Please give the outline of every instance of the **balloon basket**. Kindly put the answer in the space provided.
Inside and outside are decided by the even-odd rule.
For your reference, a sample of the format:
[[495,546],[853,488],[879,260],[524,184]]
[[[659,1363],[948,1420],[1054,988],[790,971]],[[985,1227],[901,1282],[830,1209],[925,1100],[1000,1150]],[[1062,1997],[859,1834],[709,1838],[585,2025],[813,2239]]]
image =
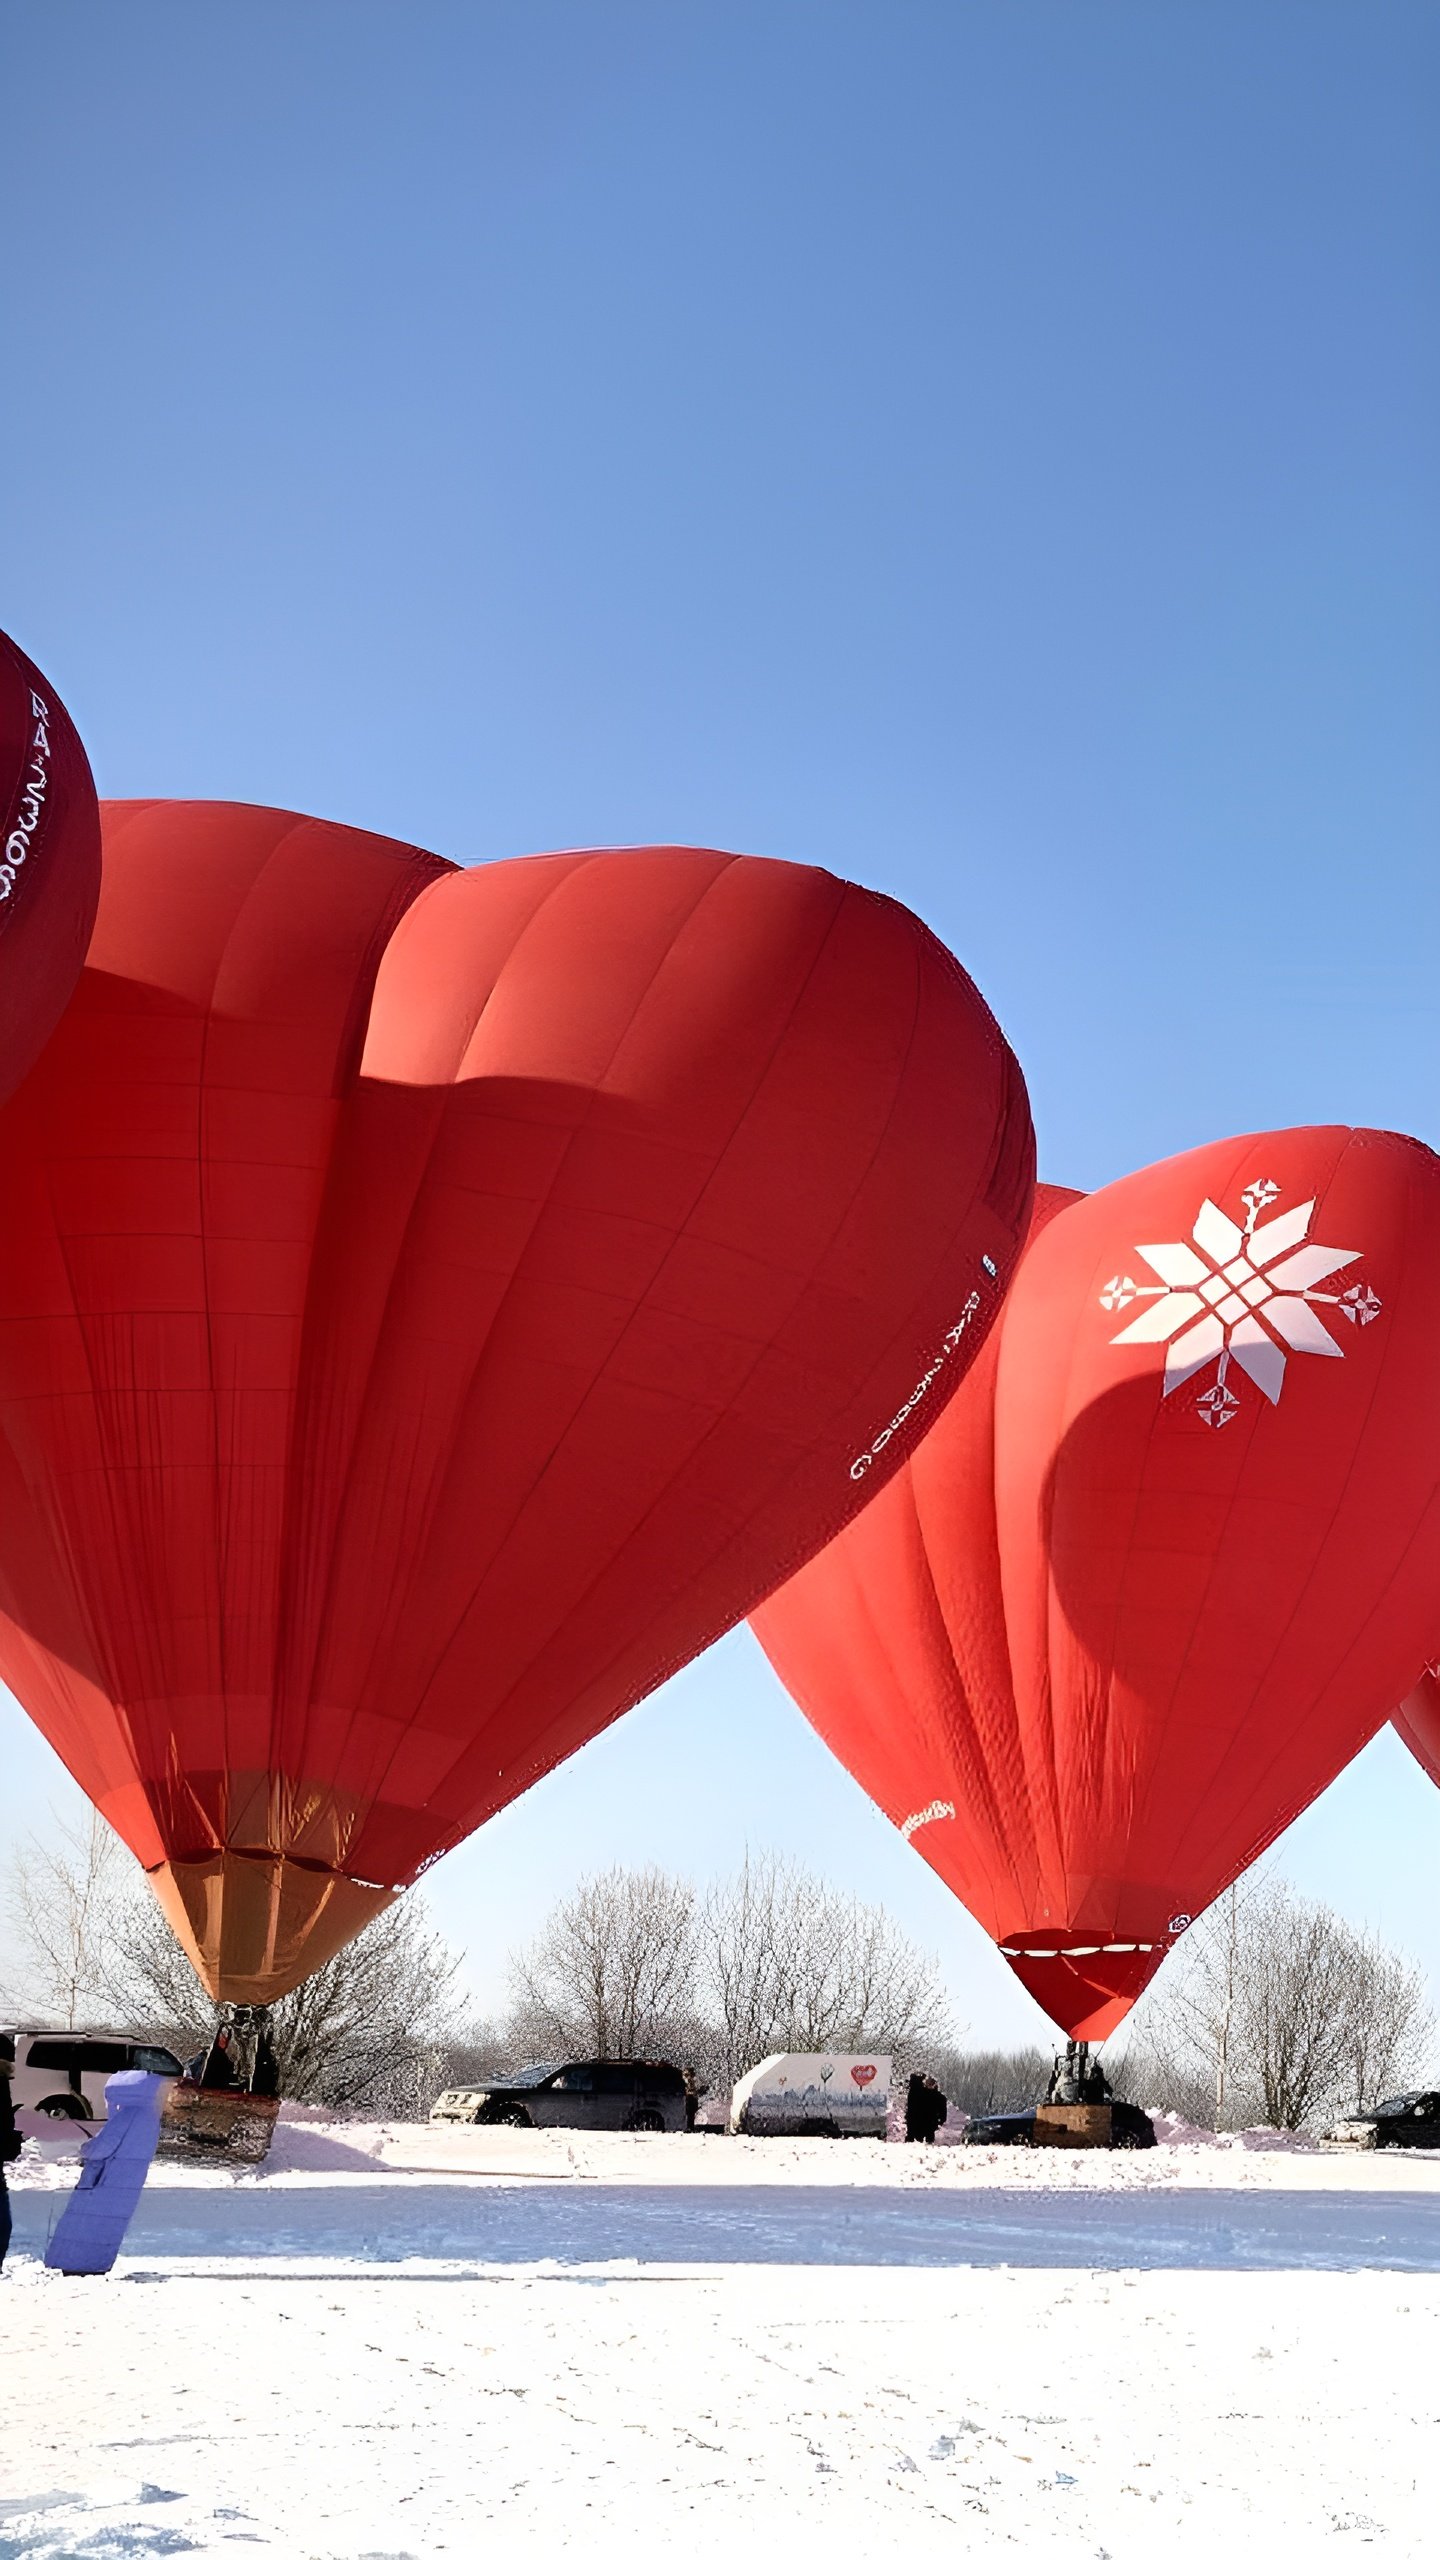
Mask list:
[[279,2113],[279,2100],[238,2091],[206,2090],[178,2080],[170,2085],[163,2114],[157,2156],[162,2160],[257,2165],[266,2159]]
[[1037,2106],[1032,2139],[1036,2146],[1070,2148],[1110,2147],[1112,2132],[1112,2106],[1107,2103],[1076,2104],[1050,2103]]

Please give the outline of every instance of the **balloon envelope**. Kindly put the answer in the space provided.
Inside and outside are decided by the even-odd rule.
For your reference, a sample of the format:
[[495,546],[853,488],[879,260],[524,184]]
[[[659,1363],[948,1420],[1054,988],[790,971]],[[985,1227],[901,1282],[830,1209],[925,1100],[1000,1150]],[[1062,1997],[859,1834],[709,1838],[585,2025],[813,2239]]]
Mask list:
[[1391,1721],[1420,1766],[1440,1786],[1440,1676],[1432,1669],[1428,1669]]
[[106,811],[106,879],[91,961],[60,1035],[0,1125],[0,1179],[14,1214],[0,1290],[0,1670],[148,1870],[213,1990],[260,2001],[298,1981],[399,1887],[720,1633],[837,1528],[902,1456],[921,1408],[941,1402],[988,1326],[1029,1212],[1033,1144],[1021,1075],[970,981],[906,910],[812,869],[678,848],[543,857],[460,872],[410,848],[273,811],[138,804]]
[[28,1071],[61,1015],[81,969],[95,913],[100,873],[99,817],[94,785],[84,748],[54,688],[11,639],[0,631],[0,1102]]
[[1440,1344],[1432,1277],[1440,1264],[1440,1162],[1413,1140],[1328,1127],[1235,1140],[1172,1159],[1039,1219],[988,1351],[902,1472],[841,1538],[756,1615],[761,1642],[824,1736],[998,1941],[1028,1990],[1066,2032],[1099,2038],[1116,2026],[1177,1935],[1362,1746],[1424,1652],[1440,1548]]

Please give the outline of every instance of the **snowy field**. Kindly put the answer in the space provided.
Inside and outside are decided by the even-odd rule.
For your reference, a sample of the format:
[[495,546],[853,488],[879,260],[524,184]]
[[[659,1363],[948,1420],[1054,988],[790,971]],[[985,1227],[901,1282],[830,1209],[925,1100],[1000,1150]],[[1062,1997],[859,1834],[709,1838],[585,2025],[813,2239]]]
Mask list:
[[1139,2560],[1179,2551],[1281,2560],[1322,2548],[1434,2553],[1440,2488],[1440,2156],[1362,2156],[1176,2141],[1149,2155],[1047,2155],[829,2144],[284,2123],[265,2171],[157,2170],[113,2276],[66,2281],[38,2262],[74,2166],[30,2149],[11,2174],[17,2238],[0,2292],[0,2560],[268,2549],[294,2560],[427,2560],[432,2555],[726,2544],[763,2526],[849,2548],[899,2536],[914,2551],[1040,2552]]

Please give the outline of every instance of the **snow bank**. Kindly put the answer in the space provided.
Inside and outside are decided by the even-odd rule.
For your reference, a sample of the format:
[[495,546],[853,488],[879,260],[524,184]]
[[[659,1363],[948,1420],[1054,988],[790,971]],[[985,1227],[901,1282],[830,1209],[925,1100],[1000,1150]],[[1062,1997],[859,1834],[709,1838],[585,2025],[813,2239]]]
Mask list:
[[1320,2143],[1309,2134],[1267,2126],[1258,2126],[1238,2131],[1216,2132],[1195,2126],[1177,2114],[1169,2112],[1152,2114],[1158,2144],[1169,2146],[1197,2146],[1252,2152],[1316,2153],[1321,2149]]

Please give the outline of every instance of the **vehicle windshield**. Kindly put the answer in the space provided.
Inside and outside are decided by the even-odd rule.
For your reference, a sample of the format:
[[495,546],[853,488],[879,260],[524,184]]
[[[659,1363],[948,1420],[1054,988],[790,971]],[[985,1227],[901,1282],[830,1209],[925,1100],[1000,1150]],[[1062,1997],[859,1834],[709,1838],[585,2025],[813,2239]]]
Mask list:
[[1375,2116],[1390,2116],[1412,2111],[1422,2100],[1427,2093],[1417,2091],[1404,2094],[1379,2103],[1374,2110]]
[[525,2066],[513,2073],[497,2078],[488,2084],[492,2089],[512,2089],[535,2088],[550,2078],[555,2066],[544,2063]]

